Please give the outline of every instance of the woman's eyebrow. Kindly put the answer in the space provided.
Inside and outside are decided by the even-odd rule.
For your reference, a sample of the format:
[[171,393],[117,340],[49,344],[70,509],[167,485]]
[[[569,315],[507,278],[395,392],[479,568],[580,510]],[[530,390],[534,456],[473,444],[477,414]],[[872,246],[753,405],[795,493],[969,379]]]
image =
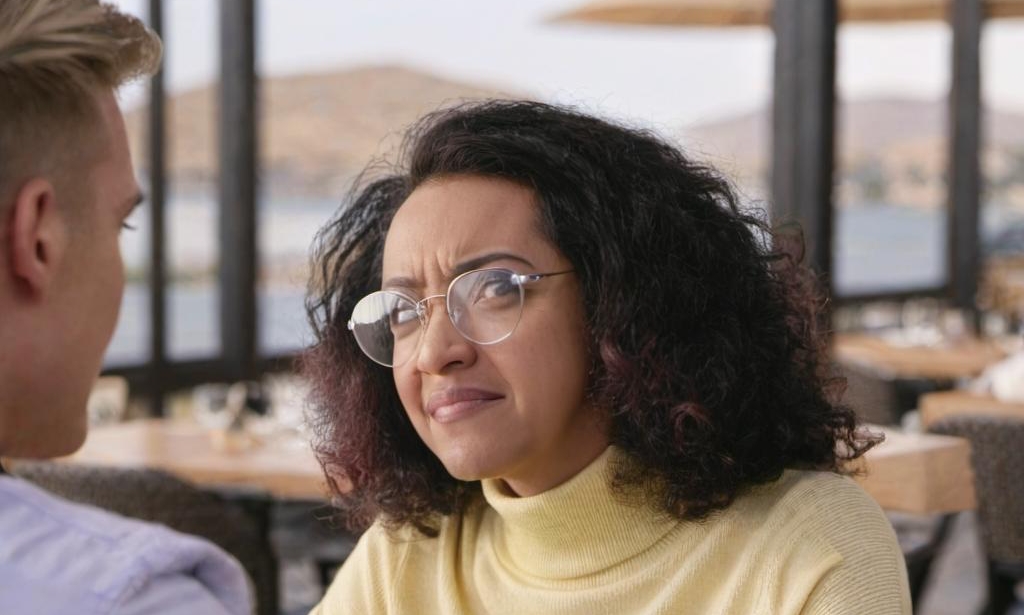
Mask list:
[[514,254],[503,252],[494,252],[470,259],[457,264],[452,273],[453,277],[472,270],[481,268],[498,260],[514,260],[526,265],[532,269],[534,266],[528,259]]
[[382,288],[404,288],[411,289],[416,288],[417,282],[416,280],[410,277],[402,276],[398,276],[387,279],[382,285]]
[[[496,261],[503,260],[511,260],[519,262],[532,269],[536,268],[528,259],[514,254],[503,252],[495,252],[482,255],[457,264],[453,270],[451,276],[453,278],[466,272],[481,268]],[[384,281],[381,288],[405,288],[412,289],[417,288],[419,283],[416,279],[405,276],[395,276]]]

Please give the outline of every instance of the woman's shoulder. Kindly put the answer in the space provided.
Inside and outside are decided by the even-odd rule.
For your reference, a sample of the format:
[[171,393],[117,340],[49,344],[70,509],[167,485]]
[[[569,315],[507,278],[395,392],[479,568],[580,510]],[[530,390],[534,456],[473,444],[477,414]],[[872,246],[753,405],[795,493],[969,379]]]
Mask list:
[[799,575],[813,569],[814,574],[806,575],[814,584],[800,613],[909,613],[909,597],[904,560],[891,525],[877,503],[851,478],[824,471],[786,470],[778,480],[753,488],[739,498],[727,511],[732,530],[745,527],[750,549],[772,554],[773,568]]
[[440,532],[435,536],[429,536],[410,525],[395,525],[382,518],[377,519],[362,535],[356,545],[339,570],[320,604],[312,611],[320,615],[331,615],[335,613],[376,613],[403,612],[394,605],[397,599],[431,604],[436,602],[431,585],[433,577],[423,571],[435,569],[429,565],[437,562],[440,554],[448,549],[461,521],[461,514],[437,518],[436,528]]
[[430,556],[460,540],[467,527],[478,524],[485,508],[481,503],[473,500],[459,513],[448,515],[438,515],[429,523],[431,534],[426,533],[409,524],[396,525],[383,518],[378,518],[361,536],[356,547],[363,557],[377,563],[396,562],[413,557]]
[[357,547],[365,550],[367,555],[377,559],[390,559],[406,557],[409,550],[432,550],[453,532],[453,526],[458,526],[461,520],[461,515],[450,515],[448,516],[438,516],[431,525],[436,535],[426,533],[409,524],[395,525],[382,518],[378,518],[360,537]]
[[821,578],[808,602],[808,612],[858,612],[856,608],[865,606],[863,588],[870,587],[875,593],[871,608],[859,612],[909,613],[909,597],[904,560],[891,525],[878,504],[852,479],[832,472],[788,470],[776,481],[756,488],[736,501],[734,514],[745,523],[755,525],[764,542],[763,547],[796,561],[805,560],[809,556],[826,565],[827,571]]
[[826,472],[793,472],[791,494],[784,501],[786,511],[801,508],[805,511],[802,518],[806,526],[816,528],[821,539],[828,542],[841,556],[842,562],[826,576],[810,598],[805,613],[858,613],[862,612],[904,614],[911,613],[909,590],[905,561],[892,525],[878,504],[853,479]]
[[888,525],[884,515],[876,502],[851,478],[827,471],[795,470],[791,469],[783,472],[782,476],[775,481],[751,488],[748,493],[739,497],[736,503],[742,507],[761,512],[772,511],[779,520],[791,523],[802,523],[815,518],[854,523],[879,522]]
[[746,530],[747,534],[757,536],[762,546],[780,552],[796,549],[808,549],[816,551],[820,557],[849,563],[874,558],[888,561],[902,558],[891,524],[875,501],[852,478],[825,471],[786,470],[777,481],[755,487],[739,497],[723,516],[731,527]]

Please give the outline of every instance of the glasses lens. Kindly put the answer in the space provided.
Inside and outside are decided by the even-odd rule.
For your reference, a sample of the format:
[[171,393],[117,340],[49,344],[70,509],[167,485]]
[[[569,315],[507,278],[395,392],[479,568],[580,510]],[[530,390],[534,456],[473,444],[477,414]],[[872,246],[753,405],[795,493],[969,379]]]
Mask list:
[[501,269],[484,269],[465,274],[457,279],[451,286],[448,297],[448,307],[452,322],[461,334],[471,341],[481,344],[495,343],[508,337],[514,331],[521,317],[524,296],[522,286],[516,281],[514,272]]
[[352,331],[360,347],[368,357],[376,362],[389,367],[400,364],[409,356],[415,346],[420,325],[415,303],[396,293],[385,291],[380,291],[368,295],[358,302],[353,311],[351,319]]

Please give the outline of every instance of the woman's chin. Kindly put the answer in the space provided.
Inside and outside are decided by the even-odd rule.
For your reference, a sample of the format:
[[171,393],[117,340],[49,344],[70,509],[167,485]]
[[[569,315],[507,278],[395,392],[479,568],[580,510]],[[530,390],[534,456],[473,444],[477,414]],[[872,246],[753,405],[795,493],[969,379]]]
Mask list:
[[479,450],[475,447],[465,448],[462,447],[443,451],[434,451],[450,475],[458,480],[469,482],[498,477],[500,473],[499,465],[496,460],[492,447],[483,447]]
[[450,475],[460,481],[471,482],[493,477],[493,475],[482,468],[480,463],[476,463],[465,459],[451,460],[442,459],[442,462]]

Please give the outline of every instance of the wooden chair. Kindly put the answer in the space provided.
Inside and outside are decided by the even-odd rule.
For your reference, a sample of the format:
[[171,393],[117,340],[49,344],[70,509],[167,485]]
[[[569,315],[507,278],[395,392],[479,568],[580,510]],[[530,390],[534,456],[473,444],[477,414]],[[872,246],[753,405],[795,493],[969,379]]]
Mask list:
[[1024,421],[1013,418],[964,415],[944,418],[929,428],[933,432],[966,438],[971,442],[973,467],[978,505],[978,514],[982,543],[987,558],[988,580],[988,599],[983,613],[987,615],[1003,615],[1016,601],[1014,590],[1016,584],[1024,578],[1024,488],[1019,477],[1024,476]]
[[270,499],[260,493],[239,492],[238,497],[226,497],[203,491],[166,473],[154,470],[82,466],[43,461],[17,461],[11,472],[67,500],[95,506],[129,517],[159,523],[179,531],[208,539],[235,557],[244,567],[256,590],[257,615],[278,615],[278,578],[277,561],[269,539]]

